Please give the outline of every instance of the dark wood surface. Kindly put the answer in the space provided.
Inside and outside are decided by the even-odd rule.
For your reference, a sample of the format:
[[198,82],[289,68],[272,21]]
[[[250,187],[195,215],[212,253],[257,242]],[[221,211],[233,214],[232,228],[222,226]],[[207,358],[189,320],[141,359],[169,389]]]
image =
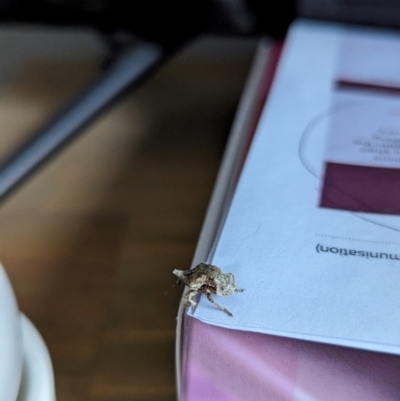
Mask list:
[[[175,320],[182,289],[174,286],[173,268],[187,269],[190,265],[227,136],[250,63],[250,56],[227,61],[174,59],[137,92],[127,98],[103,117],[83,136],[5,202],[0,209],[0,258],[12,282],[21,309],[39,329],[49,348],[54,366],[58,401],[80,401],[175,400],[174,356]],[[27,65],[0,96],[0,157],[4,155],[43,121],[96,71],[96,67],[89,63],[63,63],[39,62]]]

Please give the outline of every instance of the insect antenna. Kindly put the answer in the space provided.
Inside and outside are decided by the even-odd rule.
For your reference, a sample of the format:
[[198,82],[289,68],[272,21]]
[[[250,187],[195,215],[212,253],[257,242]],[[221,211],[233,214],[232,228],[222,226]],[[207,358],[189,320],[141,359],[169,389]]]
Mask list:
[[171,288],[164,292],[165,295],[168,296],[168,294],[171,289],[172,288],[176,287],[176,285],[181,286],[182,284],[181,280],[179,278],[176,283],[172,285],[171,284]]

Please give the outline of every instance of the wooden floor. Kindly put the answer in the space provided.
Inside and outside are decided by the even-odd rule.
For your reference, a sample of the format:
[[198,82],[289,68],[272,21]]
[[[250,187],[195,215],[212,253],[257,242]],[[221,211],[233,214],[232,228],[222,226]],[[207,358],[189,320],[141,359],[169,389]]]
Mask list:
[[[14,287],[21,309],[40,330],[49,348],[54,366],[58,401],[84,401],[175,400],[174,355],[175,318],[182,289],[174,286],[175,280],[171,272],[174,268],[185,269],[189,267],[209,199],[227,135],[251,60],[247,56],[234,62],[174,60],[137,92],[126,99],[100,120],[83,136],[5,202],[0,209],[0,257]],[[90,63],[60,63],[38,62],[27,65],[9,86],[0,91],[0,157],[5,155],[44,120],[95,72],[96,67]]]

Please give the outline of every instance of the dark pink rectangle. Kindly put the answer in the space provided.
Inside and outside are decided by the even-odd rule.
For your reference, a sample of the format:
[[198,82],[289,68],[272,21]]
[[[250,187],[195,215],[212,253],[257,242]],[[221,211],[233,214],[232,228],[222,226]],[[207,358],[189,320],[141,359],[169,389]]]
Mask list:
[[332,208],[360,212],[391,214],[400,214],[400,169],[360,166],[343,164],[328,162],[325,167],[325,173],[320,203],[321,207]]
[[336,89],[356,90],[361,91],[366,91],[382,93],[394,94],[398,95],[400,92],[400,86],[381,82],[368,82],[349,80],[344,79],[340,79],[335,82]]

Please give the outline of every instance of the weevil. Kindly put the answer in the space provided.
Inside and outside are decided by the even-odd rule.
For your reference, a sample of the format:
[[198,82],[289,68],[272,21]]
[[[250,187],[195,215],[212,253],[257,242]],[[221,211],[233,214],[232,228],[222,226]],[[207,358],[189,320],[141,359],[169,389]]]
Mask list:
[[225,273],[218,267],[205,263],[201,263],[192,269],[184,271],[176,269],[172,271],[178,278],[177,284],[185,284],[189,289],[181,301],[186,305],[191,305],[193,312],[196,310],[198,304],[192,298],[198,294],[205,294],[208,300],[212,303],[219,309],[231,317],[234,316],[226,308],[218,304],[212,297],[211,295],[228,296],[236,292],[242,292],[246,290],[242,289],[237,289],[235,277],[233,273]]

